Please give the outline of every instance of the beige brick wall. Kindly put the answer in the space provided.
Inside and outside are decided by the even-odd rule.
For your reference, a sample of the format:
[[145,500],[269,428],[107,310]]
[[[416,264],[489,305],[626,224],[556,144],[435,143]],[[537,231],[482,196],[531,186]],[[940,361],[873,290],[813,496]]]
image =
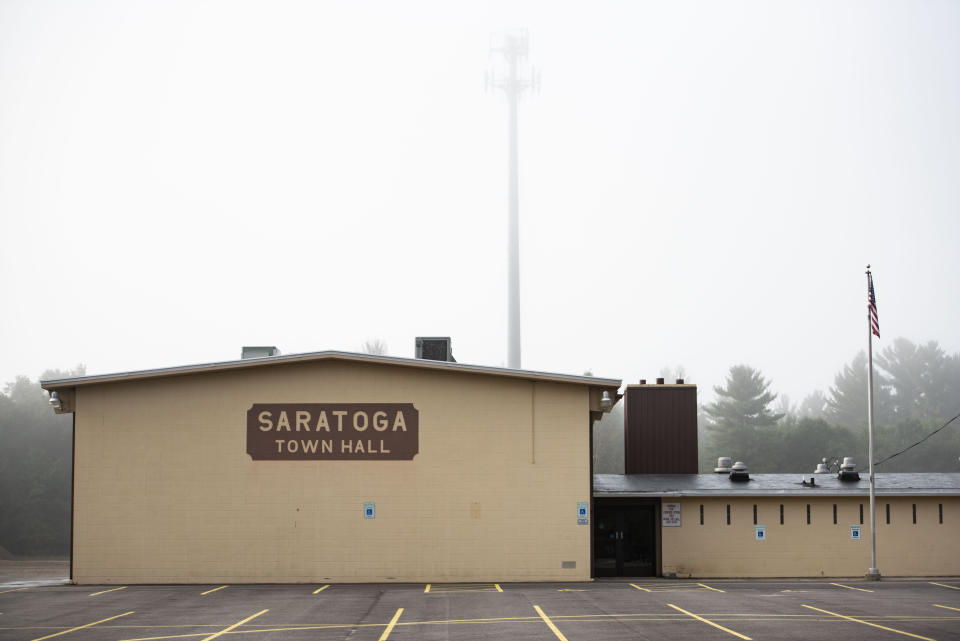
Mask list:
[[[869,498],[824,497],[815,499],[795,498],[772,499],[762,498],[663,500],[682,503],[683,526],[662,528],[662,568],[665,573],[674,572],[680,577],[802,577],[863,575],[870,566]],[[940,576],[960,574],[960,498],[915,497],[893,498],[877,497],[877,566],[883,576]],[[850,526],[859,523],[859,507],[865,507],[861,541],[851,541]],[[753,507],[758,506],[758,524],[766,526],[766,541],[756,541],[754,536]],[[891,524],[885,523],[885,506],[891,504]],[[806,525],[806,505],[811,504],[811,525]],[[912,504],[917,504],[917,525],[912,522]],[[704,525],[699,525],[699,510],[701,503],[704,507]],[[731,505],[731,525],[726,525],[726,507]],[[779,524],[779,507],[784,504],[784,525]],[[943,504],[943,524],[939,523],[939,504]],[[833,504],[837,506],[837,525],[833,523]]]
[[[584,386],[330,360],[83,387],[77,390],[74,574],[77,583],[170,583],[589,580],[589,526],[576,525],[576,503],[590,500],[588,389]],[[419,412],[419,454],[411,461],[253,461],[246,453],[246,412],[253,403],[337,403],[412,402]],[[376,502],[376,519],[362,519],[362,503]],[[576,569],[561,569],[561,561],[576,561]]]

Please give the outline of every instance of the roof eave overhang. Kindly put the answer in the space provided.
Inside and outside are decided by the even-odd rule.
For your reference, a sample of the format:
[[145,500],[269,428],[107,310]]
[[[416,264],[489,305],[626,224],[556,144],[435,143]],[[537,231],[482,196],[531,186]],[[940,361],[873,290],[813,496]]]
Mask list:
[[613,397],[618,399],[617,391],[621,384],[621,379],[612,379],[551,373],[528,370],[513,369],[440,361],[361,354],[335,351],[318,352],[276,356],[133,371],[129,372],[58,379],[44,380],[40,382],[42,388],[49,391],[113,383],[144,380],[186,375],[200,374],[258,368],[301,363],[328,361],[339,361],[414,368],[422,370],[485,375],[525,380],[582,385],[611,391]]

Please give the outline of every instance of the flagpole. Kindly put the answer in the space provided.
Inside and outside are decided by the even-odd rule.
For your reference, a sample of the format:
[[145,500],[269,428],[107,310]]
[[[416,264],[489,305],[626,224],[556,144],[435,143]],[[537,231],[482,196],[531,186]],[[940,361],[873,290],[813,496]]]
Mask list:
[[869,263],[867,267],[868,289],[868,306],[867,311],[868,341],[868,424],[869,472],[870,528],[871,548],[871,564],[865,576],[866,580],[880,580],[881,575],[877,567],[876,548],[875,484],[874,463],[874,436],[873,413],[873,375],[872,352],[873,316],[872,280]]

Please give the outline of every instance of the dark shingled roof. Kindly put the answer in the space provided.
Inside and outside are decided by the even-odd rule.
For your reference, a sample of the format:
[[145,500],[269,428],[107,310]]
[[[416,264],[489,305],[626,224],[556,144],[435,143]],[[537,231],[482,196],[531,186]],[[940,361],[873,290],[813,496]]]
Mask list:
[[[594,475],[593,493],[595,497],[674,497],[789,496],[865,496],[869,494],[869,481],[867,472],[861,472],[860,482],[842,482],[833,474],[751,474],[748,482],[732,482],[726,474],[625,475],[605,474]],[[960,496],[960,473],[876,473],[876,495],[881,496]],[[802,486],[801,480],[809,481],[812,476],[815,480],[815,486]]]

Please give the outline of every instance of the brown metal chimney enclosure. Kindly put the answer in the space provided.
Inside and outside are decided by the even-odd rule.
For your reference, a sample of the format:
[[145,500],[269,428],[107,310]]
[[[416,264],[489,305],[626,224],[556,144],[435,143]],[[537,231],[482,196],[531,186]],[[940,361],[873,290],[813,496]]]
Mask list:
[[661,384],[659,379],[657,385],[628,385],[624,396],[625,408],[624,427],[625,474],[694,474],[698,473],[697,408],[697,392],[695,384]]

